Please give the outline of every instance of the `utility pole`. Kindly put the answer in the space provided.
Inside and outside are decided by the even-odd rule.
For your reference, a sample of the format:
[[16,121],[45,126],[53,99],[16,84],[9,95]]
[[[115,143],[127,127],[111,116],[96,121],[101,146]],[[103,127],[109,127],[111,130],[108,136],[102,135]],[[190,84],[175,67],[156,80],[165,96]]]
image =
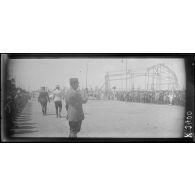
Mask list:
[[126,92],[127,90],[127,58],[126,60]]
[[88,77],[87,79],[88,75],[88,62],[87,60],[86,69],[86,90],[88,87],[88,79],[87,81]]

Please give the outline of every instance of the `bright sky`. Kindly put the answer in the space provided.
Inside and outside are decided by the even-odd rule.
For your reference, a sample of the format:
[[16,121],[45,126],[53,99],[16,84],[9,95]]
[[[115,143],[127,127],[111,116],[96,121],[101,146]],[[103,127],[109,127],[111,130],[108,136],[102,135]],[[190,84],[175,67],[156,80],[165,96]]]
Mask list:
[[[125,62],[126,59],[112,59],[110,58],[102,59],[73,58],[68,59],[14,59],[10,60],[9,67],[9,78],[16,78],[16,84],[26,89],[34,90],[38,89],[42,86],[46,86],[52,89],[58,84],[62,87],[69,87],[69,80],[71,77],[75,77],[79,78],[81,88],[86,88],[86,77],[87,63],[88,65],[88,87],[93,88],[97,86],[100,87],[104,83],[105,73],[111,71],[125,70],[126,67]],[[128,69],[130,69],[134,72],[138,72],[145,73],[147,68],[160,63],[164,64],[174,71],[178,79],[180,88],[185,88],[185,76],[184,59],[165,59],[161,58],[155,59],[134,59],[130,58],[132,59],[127,59]],[[143,78],[136,79],[137,87],[142,87],[144,82]],[[123,83],[116,82],[112,85],[123,85]]]

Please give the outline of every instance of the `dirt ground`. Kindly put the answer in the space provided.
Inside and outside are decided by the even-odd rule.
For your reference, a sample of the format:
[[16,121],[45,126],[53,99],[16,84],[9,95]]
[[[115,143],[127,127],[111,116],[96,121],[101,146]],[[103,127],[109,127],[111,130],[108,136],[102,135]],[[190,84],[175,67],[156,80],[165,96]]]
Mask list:
[[[176,138],[183,137],[183,119],[185,108],[181,106],[162,105],[138,103],[134,103],[115,101],[91,100],[83,106],[85,115],[85,119],[83,122],[81,131],[78,135],[78,137],[109,137],[114,138],[118,137],[123,138]],[[54,102],[48,103],[48,113],[46,116],[42,116],[41,107],[36,100],[31,100],[27,105],[20,116],[17,119],[16,126],[13,130],[13,137],[68,137],[69,133],[69,129],[68,122],[65,117],[65,105],[63,103],[62,118],[56,118],[55,111]]]

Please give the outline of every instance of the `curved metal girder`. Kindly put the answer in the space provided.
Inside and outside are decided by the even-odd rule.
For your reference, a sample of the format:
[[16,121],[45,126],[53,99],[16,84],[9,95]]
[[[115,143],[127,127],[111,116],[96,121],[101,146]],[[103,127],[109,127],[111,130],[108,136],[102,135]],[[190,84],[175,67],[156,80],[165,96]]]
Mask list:
[[[174,84],[174,85],[177,90],[178,86],[179,86],[177,77],[173,70],[170,69],[170,68],[163,64],[159,64],[149,67],[145,73],[137,72],[139,73],[134,73],[129,69],[127,73],[120,71],[116,71],[108,72],[105,77],[105,82],[103,86],[101,86],[101,90],[105,85],[105,88],[109,88],[110,82],[116,80],[122,80],[120,81],[127,79],[132,79],[131,83],[132,82],[134,82],[134,78],[138,77],[142,77],[144,76],[149,78],[153,78],[156,76],[160,77],[159,78],[163,75],[161,74],[170,74],[172,79],[173,79],[173,82],[170,82],[170,84]],[[161,71],[159,73],[159,69],[158,69],[159,67]],[[165,78],[169,78],[171,77],[167,77]],[[153,71],[153,72],[150,71],[154,70]],[[162,78],[163,80],[165,79],[163,78]],[[128,78],[127,76],[128,74]],[[152,85],[154,85],[153,83]],[[149,83],[149,80],[148,81]],[[148,84],[147,85],[148,87]]]
[[[172,70],[167,66],[163,64],[160,64],[152,66],[147,69],[147,75],[149,78],[150,74],[150,73],[153,69],[153,73],[157,75],[155,76],[161,76],[161,74],[170,74],[172,76],[174,83],[170,83],[170,84],[174,84],[174,85],[177,90],[178,86],[179,86],[177,77],[174,71]],[[161,71],[160,72],[159,74],[158,69],[159,67]]]

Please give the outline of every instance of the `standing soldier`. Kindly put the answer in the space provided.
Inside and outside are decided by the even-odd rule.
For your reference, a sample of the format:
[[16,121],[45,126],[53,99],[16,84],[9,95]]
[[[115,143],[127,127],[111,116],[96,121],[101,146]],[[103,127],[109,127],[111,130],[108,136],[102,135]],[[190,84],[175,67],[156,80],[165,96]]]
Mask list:
[[82,120],[84,120],[84,116],[82,104],[87,102],[88,99],[85,94],[83,98],[78,88],[79,86],[79,82],[77,78],[71,78],[70,81],[70,88],[67,92],[66,97],[66,102],[67,118],[68,122],[69,120],[70,132],[69,137],[77,137],[77,133],[80,132],[81,128]]
[[47,102],[49,101],[50,102],[48,93],[45,89],[45,87],[41,87],[41,92],[39,93],[38,102],[41,104],[42,110],[43,115],[46,115],[47,109]]
[[56,118],[61,117],[62,105],[62,91],[60,90],[60,86],[58,85],[57,84],[56,88],[53,93],[53,97],[55,105],[56,113],[56,117],[58,117]]
[[169,105],[173,105],[173,100],[174,96],[173,92],[170,92],[168,95],[169,101]]

